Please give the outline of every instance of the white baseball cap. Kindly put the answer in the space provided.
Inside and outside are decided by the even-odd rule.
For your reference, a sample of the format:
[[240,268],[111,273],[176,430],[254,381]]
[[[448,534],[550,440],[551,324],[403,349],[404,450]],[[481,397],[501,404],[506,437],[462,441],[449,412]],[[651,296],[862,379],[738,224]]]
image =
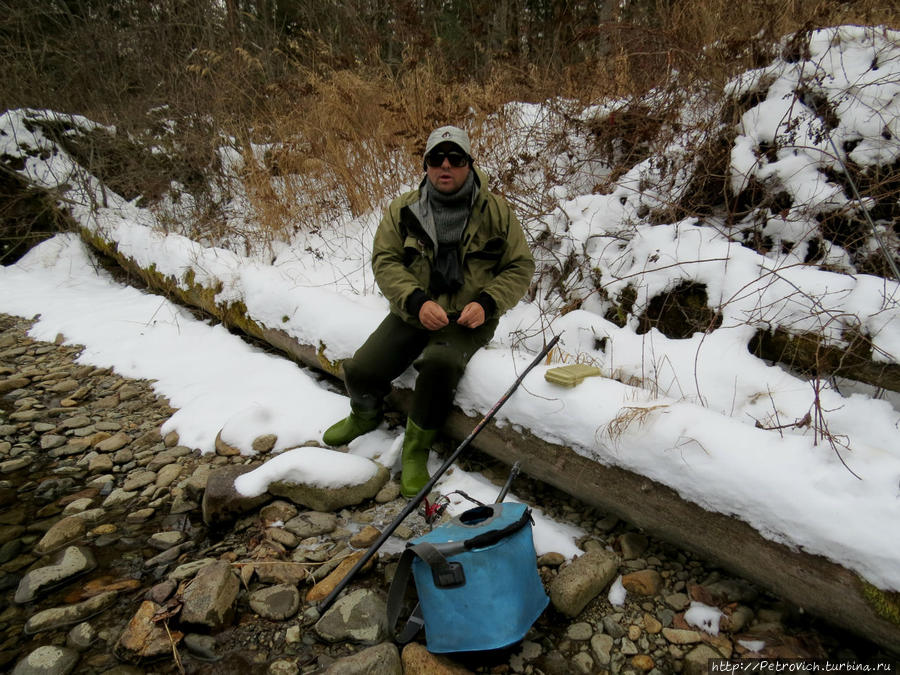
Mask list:
[[428,137],[424,155],[427,156],[434,148],[442,143],[449,142],[458,146],[467,156],[471,156],[471,144],[467,133],[463,130],[454,126],[443,126],[434,130]]

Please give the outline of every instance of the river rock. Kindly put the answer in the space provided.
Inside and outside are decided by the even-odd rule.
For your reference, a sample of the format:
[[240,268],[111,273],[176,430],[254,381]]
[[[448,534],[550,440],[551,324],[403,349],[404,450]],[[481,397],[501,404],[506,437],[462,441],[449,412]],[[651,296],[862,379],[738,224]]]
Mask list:
[[55,383],[48,388],[48,391],[59,394],[69,393],[74,391],[79,388],[79,382],[76,380],[70,378],[61,380]]
[[567,566],[562,568],[550,586],[550,599],[557,610],[569,617],[577,616],[591,600],[604,590],[617,574],[618,568],[618,559],[615,554],[604,550],[596,550],[585,554],[575,559]]
[[136,497],[138,493],[135,491],[128,491],[121,488],[114,488],[104,500],[102,505],[106,508],[110,508],[127,503]]
[[100,520],[106,515],[106,511],[102,508],[98,508],[88,509],[72,515],[81,519],[86,525],[94,523]]
[[374,501],[379,504],[382,504],[390,502],[397,498],[400,494],[400,486],[398,482],[394,480],[389,480],[375,496]]
[[68,439],[64,436],[52,434],[48,434],[41,437],[40,446],[44,450],[49,450],[60,447],[66,443]]
[[601,665],[609,665],[611,658],[611,654],[614,643],[613,637],[609,635],[598,633],[593,636],[590,641],[591,650],[597,662]]
[[98,454],[90,459],[88,466],[89,472],[93,474],[100,473],[105,473],[111,471],[114,465],[111,456],[104,454]]
[[96,450],[106,453],[113,453],[123,448],[131,442],[131,438],[126,434],[122,432],[119,432],[98,443],[95,447]]
[[681,592],[674,593],[664,596],[664,601],[666,605],[675,611],[683,611],[690,603],[690,599],[688,595]]
[[14,390],[26,387],[30,384],[30,379],[26,377],[16,376],[0,379],[0,394],[5,394]]
[[662,577],[656,570],[646,569],[627,574],[622,577],[622,584],[628,592],[636,595],[647,596],[653,596],[657,594],[662,586]]
[[372,462],[374,470],[372,477],[363,483],[335,488],[325,488],[315,485],[284,481],[277,481],[270,484],[268,488],[270,494],[286,498],[295,503],[317,511],[335,511],[348,506],[354,506],[374,497],[387,482],[390,476],[389,470],[376,462]]
[[369,548],[382,534],[380,530],[371,525],[367,525],[350,538],[349,542],[352,547],[357,548]]
[[107,591],[75,604],[43,610],[31,616],[25,624],[25,633],[29,635],[46,630],[52,630],[59,627],[81,622],[105,609],[114,603],[117,595],[117,591]]
[[363,588],[354,590],[338,599],[314,625],[315,632],[324,640],[332,643],[346,640],[362,644],[377,644],[388,637],[388,631],[385,602],[379,595],[368,589]]
[[277,435],[273,434],[264,434],[254,439],[251,446],[254,452],[260,454],[265,454],[270,452],[275,446],[277,442]]
[[32,462],[34,458],[30,455],[25,455],[9,460],[0,463],[0,473],[6,474],[15,472],[27,468]]
[[68,546],[53,564],[38,568],[30,571],[24,575],[20,582],[14,598],[15,602],[21,604],[31,602],[36,596],[68,579],[92,570],[96,565],[95,558],[89,549],[76,546]]
[[330,533],[336,529],[337,525],[337,517],[335,514],[316,511],[309,511],[296,516],[285,523],[283,528],[302,539],[304,539]]
[[686,629],[671,628],[667,627],[662,629],[662,634],[668,642],[678,645],[693,644],[701,641],[703,637],[700,633],[694,630]]
[[207,488],[209,478],[213,471],[213,467],[207,463],[202,463],[197,466],[189,477],[183,482],[184,488],[190,499],[200,499]]
[[216,652],[216,641],[213,636],[190,633],[184,636],[183,644],[189,651],[203,660],[210,661],[214,661],[219,658]]
[[176,458],[172,452],[168,450],[156,454],[151,458],[146,467],[148,470],[157,471],[161,471],[162,468],[176,463]]
[[137,611],[121,634],[113,649],[114,653],[120,660],[133,663],[151,659],[172,653],[173,645],[178,643],[183,638],[183,633],[172,629],[168,631],[162,622],[153,622],[152,618],[162,607],[148,600],[144,600]]
[[152,471],[144,470],[140,471],[134,471],[123,481],[122,489],[126,491],[137,491],[155,482],[156,478],[156,473]]
[[89,417],[82,415],[79,415],[65,419],[59,425],[60,430],[70,430],[87,427],[91,424],[91,420]]
[[63,515],[66,516],[81,513],[88,509],[93,503],[93,499],[89,497],[83,497],[74,500],[68,503],[63,510]]
[[751,603],[758,597],[758,592],[756,588],[748,582],[737,579],[722,579],[709,584],[703,584],[703,592],[711,597],[709,602],[706,598],[697,598],[698,600],[703,601],[707,604],[712,604],[723,605],[738,602]]
[[569,639],[579,641],[585,641],[590,640],[593,635],[593,628],[589,622],[577,622],[570,625],[566,631],[566,637]]
[[75,626],[68,632],[66,642],[67,646],[80,652],[87,650],[93,645],[97,637],[97,632],[91,624],[87,622],[82,622]]
[[653,635],[659,634],[663,627],[662,623],[650,613],[645,613],[643,617],[643,625],[645,630],[649,633]]
[[619,543],[621,550],[623,560],[633,560],[641,557],[647,549],[649,542],[648,538],[641,534],[634,532],[629,532],[622,535],[619,539]]
[[275,500],[261,508],[259,514],[261,519],[266,526],[271,526],[276,523],[281,523],[282,525],[293,518],[298,515],[298,508],[293,504],[283,500]]
[[721,623],[721,630],[731,633],[736,633],[742,631],[750,622],[753,617],[753,610],[743,604],[726,611]]
[[470,675],[471,671],[458,664],[446,657],[429,652],[422,644],[411,642],[404,647],[401,659],[403,675]]
[[651,671],[654,667],[655,663],[652,657],[646,654],[637,654],[630,661],[632,665],[640,671],[645,672]]
[[281,527],[270,527],[265,530],[265,535],[267,540],[277,543],[287,549],[293,549],[299,544],[299,539],[297,536]]
[[619,622],[623,615],[619,614],[605,615],[602,620],[603,628],[608,635],[617,640],[624,637],[627,633],[626,628]]
[[12,675],[66,675],[74,670],[79,660],[78,652],[69,648],[46,645],[37,648],[22,660],[18,662],[12,671]]
[[[352,554],[341,561],[336,568],[309,590],[305,597],[306,603],[317,603],[326,598],[366,553],[366,551],[357,551]],[[361,572],[370,570],[376,558],[374,556],[361,570]]]
[[63,518],[55,523],[44,535],[34,548],[34,552],[39,555],[43,555],[54,551],[78,539],[84,535],[86,531],[86,523],[85,519],[76,514]]
[[159,470],[155,481],[155,485],[160,488],[169,486],[178,478],[183,467],[179,464],[174,462],[163,466]]
[[404,675],[399,649],[391,642],[382,642],[382,643],[362,650],[355,654],[337,660],[324,671],[322,675]]
[[263,618],[279,621],[287,619],[296,613],[300,605],[300,593],[294,585],[286,584],[267,587],[257,590],[250,594],[249,601],[251,608]]
[[699,645],[690,651],[685,657],[684,662],[683,675],[705,675],[708,671],[710,659],[720,659],[723,657],[714,649],[706,645]]
[[125,518],[126,522],[131,524],[142,523],[150,519],[155,513],[155,509],[148,507],[134,511],[129,511]]
[[241,450],[237,447],[231,445],[222,439],[220,430],[217,434],[214,443],[215,450],[217,455],[229,457],[241,455]]
[[168,574],[168,579],[175,581],[181,581],[192,578],[203,568],[217,560],[213,558],[200,558],[202,559],[187,562],[180,565]]
[[224,526],[245,513],[250,512],[271,499],[270,495],[264,493],[256,497],[246,497],[237,492],[234,486],[234,481],[237,477],[255,469],[258,465],[231,465],[217,468],[209,473],[206,482],[202,500],[202,510],[204,523],[213,527]]
[[253,564],[254,569],[258,579],[263,583],[284,584],[289,584],[295,586],[310,578],[310,573],[309,568],[305,565],[292,562],[272,561],[261,561]]
[[234,605],[240,586],[239,580],[226,561],[215,561],[200,569],[193,581],[184,591],[181,618],[183,623],[200,625],[212,630],[219,630],[231,621],[234,611]]
[[152,547],[158,550],[167,550],[181,543],[186,537],[185,533],[178,531],[167,531],[156,533],[150,536],[147,543]]

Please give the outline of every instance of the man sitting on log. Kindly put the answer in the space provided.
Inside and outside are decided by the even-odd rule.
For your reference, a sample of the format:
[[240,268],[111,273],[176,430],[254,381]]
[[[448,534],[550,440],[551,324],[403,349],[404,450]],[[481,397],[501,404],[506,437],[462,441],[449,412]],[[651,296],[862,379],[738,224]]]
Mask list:
[[501,314],[516,304],[527,291],[534,269],[534,261],[523,230],[507,201],[487,189],[487,176],[473,164],[470,141],[465,131],[451,125],[435,129],[427,139],[424,156],[425,177],[419,187],[393,200],[383,217],[374,238],[372,264],[376,282],[390,304],[390,313],[343,368],[351,403],[351,415],[328,428],[322,439],[327,445],[340,446],[377,427],[383,417],[382,402],[391,389],[391,382],[413,364],[418,372],[402,448],[401,494],[413,498],[429,480],[427,461],[430,448],[450,409],[459,379],[472,355],[491,340]]

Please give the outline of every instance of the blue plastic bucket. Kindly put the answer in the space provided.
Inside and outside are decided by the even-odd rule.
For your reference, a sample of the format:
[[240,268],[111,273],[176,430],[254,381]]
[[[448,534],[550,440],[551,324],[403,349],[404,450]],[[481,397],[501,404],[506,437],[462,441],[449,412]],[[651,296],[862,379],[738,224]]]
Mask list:
[[[410,542],[403,557],[410,559],[424,625],[428,651],[435,653],[493,650],[507,647],[520,641],[549,603],[538,573],[532,535],[530,510],[523,504],[503,503],[476,507],[467,511],[429,533]],[[399,569],[394,583],[407,584]]]

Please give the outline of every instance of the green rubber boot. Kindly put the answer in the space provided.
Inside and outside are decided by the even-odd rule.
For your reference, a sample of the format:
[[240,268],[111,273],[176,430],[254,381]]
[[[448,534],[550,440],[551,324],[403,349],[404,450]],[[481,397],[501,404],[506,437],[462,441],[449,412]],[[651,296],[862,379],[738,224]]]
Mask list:
[[408,419],[404,439],[401,457],[401,494],[407,498],[415,497],[430,479],[427,467],[427,462],[431,446],[437,435],[437,430],[423,430],[412,419]]
[[351,414],[328,428],[323,435],[323,441],[326,445],[333,446],[345,445],[358,437],[375,429],[380,423],[382,419],[382,413],[381,409],[366,411],[355,410],[351,408]]

